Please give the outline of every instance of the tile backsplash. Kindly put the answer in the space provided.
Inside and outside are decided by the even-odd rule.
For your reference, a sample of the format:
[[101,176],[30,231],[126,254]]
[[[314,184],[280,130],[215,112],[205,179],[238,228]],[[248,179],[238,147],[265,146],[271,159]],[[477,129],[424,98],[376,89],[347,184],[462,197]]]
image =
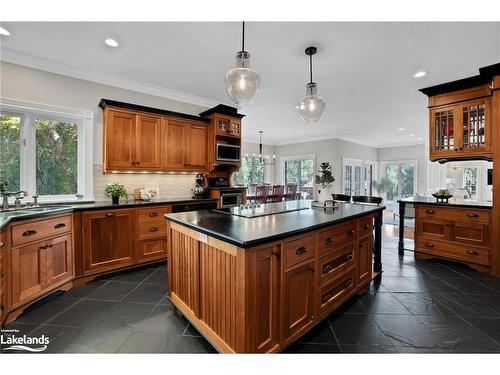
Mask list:
[[94,165],[94,196],[96,202],[110,200],[105,196],[104,191],[106,184],[116,182],[124,185],[128,193],[128,199],[134,199],[134,190],[137,188],[143,188],[147,185],[159,185],[159,198],[192,198],[192,193],[191,189],[195,184],[195,174],[166,174],[144,173],[130,173],[108,174],[103,174],[103,169],[102,165]]

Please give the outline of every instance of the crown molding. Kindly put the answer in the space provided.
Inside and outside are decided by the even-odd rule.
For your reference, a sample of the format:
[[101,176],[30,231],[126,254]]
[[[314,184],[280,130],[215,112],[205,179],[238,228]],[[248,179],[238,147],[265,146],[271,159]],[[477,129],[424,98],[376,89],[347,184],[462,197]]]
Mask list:
[[0,56],[0,60],[6,62],[48,72],[105,85],[155,96],[196,105],[203,107],[210,108],[221,103],[211,99],[183,92],[124,78],[92,73],[83,70],[72,66],[37,57],[7,48],[2,48],[2,52]]

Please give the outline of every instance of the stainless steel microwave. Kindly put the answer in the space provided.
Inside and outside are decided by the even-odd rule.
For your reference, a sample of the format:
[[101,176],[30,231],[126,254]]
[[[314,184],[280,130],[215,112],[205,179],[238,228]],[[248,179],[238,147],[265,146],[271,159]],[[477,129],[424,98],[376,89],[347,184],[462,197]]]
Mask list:
[[216,144],[216,160],[219,161],[224,161],[239,162],[240,160],[240,146],[225,144]]

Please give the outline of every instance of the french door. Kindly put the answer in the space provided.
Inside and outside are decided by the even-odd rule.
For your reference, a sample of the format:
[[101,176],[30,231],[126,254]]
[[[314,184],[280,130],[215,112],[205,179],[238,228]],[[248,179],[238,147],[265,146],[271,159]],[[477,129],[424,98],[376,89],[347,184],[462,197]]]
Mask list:
[[363,177],[362,168],[363,164],[362,160],[343,158],[343,194],[354,196],[361,195],[362,191],[364,194],[364,189],[362,190],[362,181]]
[[314,160],[314,155],[304,155],[306,156],[286,157],[281,158],[282,164],[282,181],[286,184],[293,184],[297,185],[297,190],[301,195],[303,199],[313,199],[314,195],[314,177],[315,173]]

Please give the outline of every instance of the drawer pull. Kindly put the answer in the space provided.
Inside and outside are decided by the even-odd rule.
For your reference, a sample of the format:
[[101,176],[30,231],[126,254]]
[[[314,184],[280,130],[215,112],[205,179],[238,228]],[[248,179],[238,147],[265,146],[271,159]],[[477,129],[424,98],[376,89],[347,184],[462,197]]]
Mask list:
[[334,244],[333,243],[333,239],[329,237],[324,240],[324,245],[327,246]]
[[273,252],[272,255],[273,256],[277,258],[279,258],[281,254],[280,254],[279,250],[278,252]]
[[149,212],[149,217],[157,217],[158,215],[158,213],[156,212],[151,212],[150,214]]
[[352,229],[351,229],[347,231],[347,235],[350,236],[354,235],[355,231]]
[[367,230],[371,227],[370,226],[369,224],[364,224],[363,228]]
[[0,279],[4,277],[4,275],[1,271],[0,274]]
[[54,246],[51,244],[49,244],[45,247],[51,248]]
[[107,217],[114,217],[116,214],[112,212],[109,212],[104,215]]
[[478,218],[479,216],[479,214],[473,213],[468,213],[467,216],[471,218]]
[[346,259],[349,261],[353,259],[353,255],[352,253],[348,253],[347,255],[346,253]]
[[436,212],[434,210],[428,209],[427,208],[426,213],[430,214],[434,214]]
[[332,266],[328,264],[326,265],[324,265],[322,271],[323,269],[323,274],[325,274],[333,270],[333,266]]
[[344,283],[344,286],[347,287],[351,285],[352,283],[352,278],[347,279]]
[[467,250],[467,254],[472,255],[479,255],[479,253],[477,251],[473,250]]
[[159,231],[159,228],[157,227],[152,227],[148,230],[151,232],[155,232]]
[[2,241],[0,241],[0,248],[5,246],[5,243]]
[[308,270],[310,272],[315,272],[315,268],[313,267],[309,267]]
[[332,295],[330,294],[325,294],[322,298],[322,303],[326,303],[328,301],[332,298]]
[[301,255],[307,252],[306,248],[304,247],[299,247],[296,251],[296,255]]
[[46,249],[47,246],[40,246],[39,249],[40,250]]
[[25,231],[22,235],[23,236],[31,236],[37,234],[37,231],[35,230],[29,230]]
[[434,246],[435,245],[429,242],[426,242],[425,245],[426,247],[433,248]]
[[67,225],[63,223],[59,223],[54,226],[55,229],[63,228]]

